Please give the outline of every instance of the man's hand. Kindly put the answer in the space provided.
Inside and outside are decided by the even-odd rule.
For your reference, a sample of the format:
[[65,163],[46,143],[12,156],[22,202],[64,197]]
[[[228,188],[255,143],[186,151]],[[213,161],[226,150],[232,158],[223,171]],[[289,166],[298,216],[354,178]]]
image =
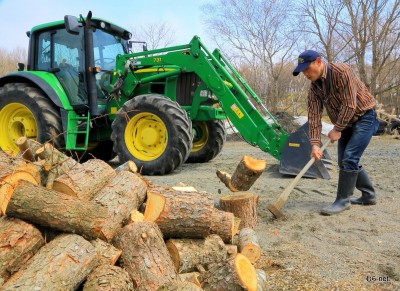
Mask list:
[[341,137],[341,132],[336,130],[333,128],[328,134],[328,136],[331,141],[331,143],[335,143],[333,142],[338,141]]
[[311,151],[311,156],[309,157],[314,158],[316,159],[314,160],[320,160],[322,158],[323,154],[320,147],[316,145],[313,145]]

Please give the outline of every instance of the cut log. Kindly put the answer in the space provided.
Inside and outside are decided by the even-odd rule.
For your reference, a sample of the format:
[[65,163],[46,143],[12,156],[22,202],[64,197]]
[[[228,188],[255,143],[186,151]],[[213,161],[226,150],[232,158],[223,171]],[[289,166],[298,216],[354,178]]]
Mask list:
[[248,258],[251,262],[252,263],[254,263],[260,258],[261,254],[261,250],[257,237],[253,229],[248,228],[244,228],[240,231],[238,241],[238,249],[240,253]]
[[[109,218],[108,209],[92,201],[81,201],[69,195],[42,187],[39,187],[25,181],[20,181],[15,188],[5,214],[9,216],[18,218],[44,226],[67,232],[77,233],[82,235],[89,239],[93,239],[100,238],[109,241],[117,230],[110,231],[110,225],[116,225]],[[103,227],[105,230],[103,234]]]
[[165,238],[204,238],[210,234],[211,223],[212,215],[214,211],[212,194],[204,192],[185,192],[175,191],[171,189],[155,188],[148,189],[148,195],[144,217],[144,221],[153,221],[157,223],[161,230]]
[[222,182],[233,192],[241,191],[245,191],[249,190],[254,183],[261,175],[265,169],[267,165],[266,160],[258,160],[253,158],[249,156],[244,156],[238,165],[235,171],[232,176],[225,172],[217,170],[217,175]]
[[114,265],[117,261],[121,255],[122,251],[116,248],[112,245],[100,239],[96,239],[91,241],[92,245],[96,248],[98,255],[98,265]]
[[96,263],[96,249],[87,241],[80,236],[76,235],[61,235],[41,248],[31,260],[8,280],[2,287],[2,291],[15,290],[76,290],[94,268]]
[[[21,140],[17,140],[17,146],[19,142],[20,143],[24,144],[24,138],[26,141],[27,147],[28,147],[34,158],[34,163],[37,159],[36,150],[43,146],[42,145],[42,144],[32,139],[29,139],[25,137],[20,137]],[[21,151],[21,148],[16,157],[19,158],[23,158],[25,151]]]
[[201,287],[201,285],[198,278],[199,278],[200,274],[199,272],[192,272],[190,273],[183,273],[178,275],[181,281],[189,282],[193,283],[199,287]]
[[186,281],[183,281],[175,280],[165,284],[165,285],[157,289],[157,291],[198,291],[203,290],[203,289],[194,283]]
[[235,230],[234,221],[234,216],[232,213],[223,211],[216,209],[214,209],[210,216],[211,222],[211,226],[210,233],[219,235],[225,243],[230,244],[232,244]]
[[122,267],[128,272],[137,290],[155,290],[168,282],[177,278],[177,274],[160,230],[156,224],[152,222],[135,222],[127,225],[119,231],[113,241],[114,246],[122,250],[122,254],[120,259]]
[[28,140],[25,136],[21,136],[23,137],[18,138],[16,143],[19,148],[22,158],[29,162],[35,162],[35,158],[33,153],[30,147],[29,146]]
[[243,194],[235,194],[223,196],[220,200],[219,204],[221,209],[233,213],[235,217],[241,218],[241,224],[240,222],[239,230],[243,228],[254,228],[257,222],[257,208],[259,200],[259,196],[252,194],[245,193]]
[[197,265],[202,265],[206,270],[210,264],[216,263],[226,259],[227,255],[225,246],[221,238],[217,235],[211,235],[203,239],[171,239],[166,242],[166,245],[171,256],[173,262],[178,273],[185,273],[197,271]]
[[257,274],[255,269],[249,260],[244,256],[238,253],[235,257],[215,265],[211,269],[205,273],[200,275],[200,282],[204,290],[221,290],[240,291],[244,290],[257,291]]
[[129,171],[133,173],[137,173],[138,169],[136,164],[132,161],[130,160],[122,164],[116,168],[115,169],[116,172],[125,171]]
[[234,221],[233,234],[235,235],[239,233],[241,224],[241,219],[237,217],[234,217]]
[[38,167],[34,165],[14,158],[5,153],[0,151],[0,216],[5,214],[5,212],[15,186],[20,180],[28,181],[34,184],[39,185],[41,180],[39,171]]
[[131,291],[135,290],[132,281],[127,272],[123,269],[117,266],[109,265],[102,265],[93,270],[88,277],[83,287],[83,291],[110,291],[114,290],[125,291]]
[[102,160],[95,159],[91,159],[81,165],[81,167],[73,167],[66,173],[54,180],[53,187],[54,190],[74,196],[76,196],[80,199],[85,200],[89,200],[111,180],[116,174],[112,167]]
[[144,215],[136,209],[134,209],[131,213],[131,221],[133,222],[137,221],[136,222],[144,221]]
[[257,277],[258,286],[257,291],[267,291],[267,279],[266,272],[264,270],[260,269],[256,269]]
[[42,160],[44,161],[44,169],[48,174],[45,185],[47,189],[52,189],[53,187],[54,180],[60,176],[69,172],[73,168],[77,168],[82,166],[77,161],[61,152],[56,149],[55,147],[48,143],[35,150],[36,155]]
[[227,254],[227,257],[235,257],[238,252],[238,248],[237,245],[233,245],[227,244],[229,245],[225,245]]
[[147,186],[139,176],[127,171],[122,171],[109,181],[107,185],[98,192],[93,199],[96,203],[105,207],[108,209],[109,221],[105,228],[102,229],[103,234],[107,237],[113,237],[118,229],[122,227],[130,221],[130,216],[132,211],[138,208],[139,203],[144,201],[138,201],[145,198],[147,190]]
[[0,220],[0,286],[2,285],[1,281],[6,281],[11,275],[19,270],[44,244],[44,240],[39,230],[33,226],[21,220],[7,217],[2,217]]

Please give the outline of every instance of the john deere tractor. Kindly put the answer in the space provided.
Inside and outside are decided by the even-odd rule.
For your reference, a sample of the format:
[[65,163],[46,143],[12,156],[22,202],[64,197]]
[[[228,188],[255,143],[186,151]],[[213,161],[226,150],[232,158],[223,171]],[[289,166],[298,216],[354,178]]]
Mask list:
[[197,36],[188,44],[147,51],[131,52],[130,32],[108,21],[93,17],[90,11],[87,17],[64,16],[64,20],[45,24],[34,27],[27,33],[30,39],[27,69],[20,63],[18,72],[8,74],[0,79],[0,148],[6,151],[18,152],[16,141],[21,135],[42,142],[52,142],[58,148],[68,152],[91,152],[95,157],[108,160],[118,155],[120,162],[133,160],[145,175],[161,175],[171,172],[185,162],[207,162],[219,154],[222,149],[226,136],[223,120],[229,119],[246,141],[280,160],[285,148],[294,149],[299,148],[298,143],[289,141],[289,136],[263,105],[258,97],[218,50],[209,52]]

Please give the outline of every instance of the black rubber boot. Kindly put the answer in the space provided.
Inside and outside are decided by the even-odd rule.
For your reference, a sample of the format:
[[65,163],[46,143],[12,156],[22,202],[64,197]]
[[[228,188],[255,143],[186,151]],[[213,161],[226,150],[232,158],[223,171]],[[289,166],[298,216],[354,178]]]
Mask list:
[[358,177],[356,183],[356,188],[362,192],[362,196],[358,198],[352,198],[350,199],[352,204],[365,205],[374,205],[377,203],[376,200],[376,194],[373,186],[366,171],[362,168],[358,175]]
[[351,204],[350,201],[350,197],[355,189],[358,173],[358,171],[350,171],[340,170],[339,175],[337,194],[336,200],[329,206],[322,209],[321,212],[322,215],[333,215],[341,212],[350,208]]

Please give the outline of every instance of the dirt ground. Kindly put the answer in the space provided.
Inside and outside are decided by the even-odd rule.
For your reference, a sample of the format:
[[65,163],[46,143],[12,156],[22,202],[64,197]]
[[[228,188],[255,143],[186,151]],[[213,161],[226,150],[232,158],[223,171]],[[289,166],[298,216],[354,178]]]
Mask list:
[[[400,159],[400,139],[389,136],[378,136],[373,138],[363,157],[362,164],[367,170],[376,187],[378,198],[378,204],[374,206],[352,206],[350,210],[335,216],[326,217],[319,214],[320,209],[334,201],[338,174],[336,169],[330,171],[332,180],[312,179],[302,179],[293,191],[282,210],[287,217],[277,221],[266,208],[269,203],[273,202],[294,177],[282,176],[278,171],[278,161],[267,154],[243,142],[227,142],[221,154],[211,162],[203,164],[185,164],[170,175],[146,177],[155,185],[173,186],[182,183],[195,187],[199,191],[207,191],[213,193],[216,201],[223,195],[232,194],[218,179],[215,172],[218,168],[232,174],[243,155],[249,155],[255,158],[266,159],[268,164],[267,169],[248,192],[260,195],[260,201],[258,211],[259,221],[256,230],[263,253],[261,259],[256,263],[256,267],[264,269],[267,273],[269,290],[400,290]],[[328,150],[333,159],[336,159],[336,145],[330,145]],[[357,190],[355,196],[361,194]]]

